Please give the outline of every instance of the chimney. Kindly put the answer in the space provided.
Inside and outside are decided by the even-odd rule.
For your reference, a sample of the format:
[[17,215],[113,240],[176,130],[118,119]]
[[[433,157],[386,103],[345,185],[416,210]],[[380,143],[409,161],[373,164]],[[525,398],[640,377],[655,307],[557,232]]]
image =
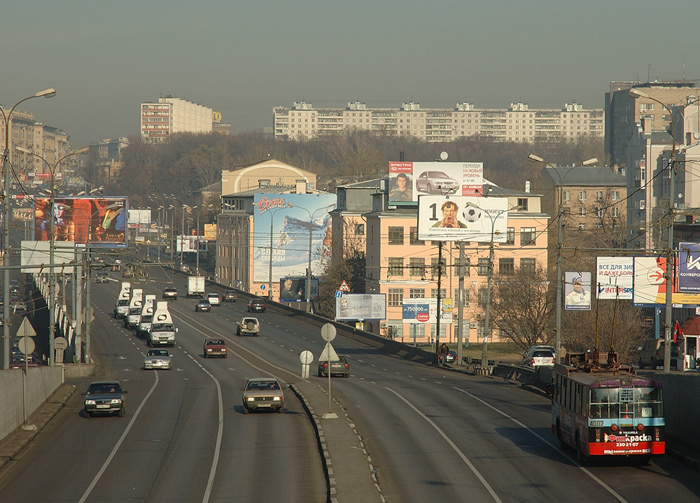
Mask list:
[[641,120],[641,124],[643,133],[651,133],[651,119],[647,117],[643,117]]

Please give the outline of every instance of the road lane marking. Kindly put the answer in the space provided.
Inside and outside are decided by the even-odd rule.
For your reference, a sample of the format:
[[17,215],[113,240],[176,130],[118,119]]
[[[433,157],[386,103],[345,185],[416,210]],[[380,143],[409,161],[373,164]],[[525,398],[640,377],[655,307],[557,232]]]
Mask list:
[[436,424],[409,401],[391,388],[385,387],[386,389],[394,394],[403,401],[436,430],[471,470],[491,495],[494,501],[501,503],[502,501],[490,485],[468,458],[456,445]]
[[467,391],[456,387],[452,388],[473,398],[514,423],[527,431],[563,456],[571,461],[582,471],[620,502],[623,503],[627,503],[627,501],[613,489],[576,461],[568,456],[558,447],[516,419],[487,402]]

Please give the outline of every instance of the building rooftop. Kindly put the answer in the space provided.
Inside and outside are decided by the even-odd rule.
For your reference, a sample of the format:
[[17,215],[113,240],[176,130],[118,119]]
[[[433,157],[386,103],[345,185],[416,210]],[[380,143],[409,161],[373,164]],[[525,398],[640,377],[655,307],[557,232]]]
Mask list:
[[559,185],[561,180],[563,180],[563,185],[574,186],[613,186],[626,187],[627,183],[625,174],[618,172],[614,172],[610,167],[581,166],[573,167],[567,166],[565,167],[544,167],[545,171],[553,180],[555,185]]

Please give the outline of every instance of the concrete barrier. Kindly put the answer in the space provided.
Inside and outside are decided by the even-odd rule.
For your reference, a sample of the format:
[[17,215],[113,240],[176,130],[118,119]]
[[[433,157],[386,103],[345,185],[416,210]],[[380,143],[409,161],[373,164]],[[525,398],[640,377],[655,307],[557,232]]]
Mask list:
[[[10,370],[0,370],[0,420],[0,439],[4,438],[24,423],[24,390],[25,374],[23,370],[12,369]],[[27,417],[33,412],[64,382],[64,367],[40,367],[30,368],[26,379],[27,390],[26,399]]]

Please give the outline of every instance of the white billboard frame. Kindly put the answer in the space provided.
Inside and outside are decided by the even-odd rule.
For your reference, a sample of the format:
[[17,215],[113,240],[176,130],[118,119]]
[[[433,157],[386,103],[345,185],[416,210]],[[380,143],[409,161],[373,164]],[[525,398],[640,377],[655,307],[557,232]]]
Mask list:
[[[420,195],[444,195],[449,194],[457,196],[475,196],[483,194],[483,162],[445,162],[435,161],[431,162],[391,161],[389,165],[389,203],[415,204],[418,200]],[[440,174],[439,178],[429,174]],[[403,178],[400,184],[398,178]]]
[[386,294],[350,294],[342,292],[338,292],[336,296],[335,318],[339,321],[353,321],[382,320],[386,319]]
[[[21,273],[37,273],[36,267],[42,265],[46,266],[42,273],[49,273],[50,257],[50,249],[51,241],[22,241],[21,242],[21,253],[20,257],[22,269]],[[54,241],[54,273],[74,273],[74,265],[76,261],[75,252],[76,248],[74,242],[64,241]],[[25,265],[34,267],[24,269]]]
[[633,300],[634,273],[634,261],[633,257],[597,257],[596,272],[596,298],[603,300]]
[[418,202],[418,239],[426,241],[470,241],[484,243],[506,243],[508,238],[508,210],[509,200],[505,197],[473,197],[444,195],[446,196],[420,196]]

